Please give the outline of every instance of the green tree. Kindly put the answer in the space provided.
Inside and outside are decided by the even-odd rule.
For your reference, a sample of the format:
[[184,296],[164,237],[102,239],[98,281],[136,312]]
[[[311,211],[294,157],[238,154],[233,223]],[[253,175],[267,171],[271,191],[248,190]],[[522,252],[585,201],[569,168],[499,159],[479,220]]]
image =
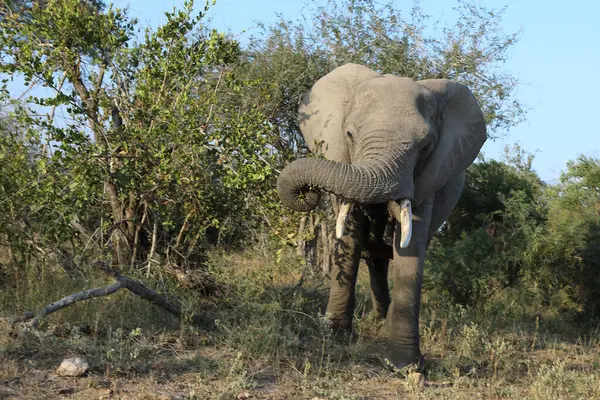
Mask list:
[[580,155],[577,160],[568,162],[567,168],[561,175],[560,183],[547,191],[548,211],[548,223],[545,231],[537,237],[528,253],[528,262],[532,265],[530,280],[536,284],[548,302],[555,302],[557,306],[584,313],[588,316],[598,315],[600,308],[600,239],[600,159]]
[[[39,177],[35,164],[31,162],[32,155],[39,151],[36,141],[31,141],[25,136],[23,131],[13,122],[3,109],[0,128],[0,180],[0,244],[0,248],[12,258],[16,253],[20,253],[28,247],[27,242],[31,239],[31,235],[27,228],[28,214],[36,211],[28,207],[31,203],[30,198],[37,198],[35,185],[32,185]],[[7,97],[7,93],[3,91],[3,97]]]
[[253,84],[237,77],[231,66],[242,55],[238,43],[201,24],[209,4],[194,15],[192,1],[186,2],[183,9],[166,13],[167,21],[156,29],[140,31],[125,11],[98,3],[75,0],[49,0],[2,8],[0,54],[4,61],[0,70],[6,74],[21,74],[26,84],[46,89],[13,104],[14,119],[39,143],[46,142],[47,152],[36,155],[32,168],[40,171],[40,180],[17,183],[18,188],[33,186],[39,194],[30,202],[54,215],[55,223],[36,225],[40,236],[45,237],[50,247],[78,235],[83,242],[112,243],[113,263],[123,267],[144,266],[163,256],[178,263],[199,254],[198,247],[207,228],[220,229],[223,235],[243,231],[263,220],[264,199],[273,196],[273,152],[268,145],[269,133],[273,128],[256,104],[239,100]]
[[428,265],[429,287],[445,288],[452,299],[459,304],[468,305],[482,304],[499,290],[521,284],[525,276],[530,276],[531,266],[527,261],[527,255],[533,243],[544,230],[547,216],[547,206],[544,196],[545,186],[531,168],[533,157],[518,147],[506,150],[506,162],[481,160],[467,169],[467,180],[463,194],[455,210],[442,229],[441,233],[432,243]]
[[[505,199],[510,197],[512,192],[521,192],[525,196],[522,201],[532,204],[542,200],[545,185],[532,169],[533,155],[526,153],[519,146],[507,147],[505,149],[505,161],[485,160],[482,156],[479,162],[472,164],[467,170],[467,177],[461,198],[451,216],[442,229],[442,240],[446,245],[450,245],[461,238],[462,232],[471,232],[481,228],[487,229],[490,233],[502,224]],[[544,208],[532,210],[532,217],[539,223],[544,222],[545,216]]]

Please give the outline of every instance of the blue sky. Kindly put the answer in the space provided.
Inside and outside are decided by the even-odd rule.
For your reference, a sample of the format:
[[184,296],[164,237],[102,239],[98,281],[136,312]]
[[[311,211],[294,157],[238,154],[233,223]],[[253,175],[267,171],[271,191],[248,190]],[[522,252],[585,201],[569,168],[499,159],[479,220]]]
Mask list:
[[[487,158],[500,158],[505,145],[517,142],[527,151],[535,153],[534,167],[544,181],[554,182],[565,167],[567,160],[574,159],[581,154],[600,156],[600,129],[595,121],[597,97],[600,92],[600,79],[598,69],[600,62],[600,28],[597,18],[600,13],[600,0],[578,0],[549,2],[541,0],[479,0],[480,5],[496,9],[509,5],[503,20],[503,30],[508,33],[523,29],[521,40],[511,49],[506,67],[520,82],[517,91],[517,98],[530,108],[526,121],[511,130],[505,138],[486,143],[483,150]],[[276,21],[278,12],[288,19],[295,19],[306,5],[302,0],[219,0],[209,13],[213,27],[238,33],[255,25],[256,21],[269,22]],[[118,7],[129,6],[130,15],[137,17],[142,25],[156,26],[164,20],[164,11],[170,11],[173,6],[182,6],[183,0],[113,0]],[[425,13],[446,25],[450,25],[456,20],[452,9],[457,3],[452,0],[421,0],[420,4]],[[412,0],[394,0],[399,8],[409,10],[413,4]],[[197,1],[196,5],[204,5],[203,0]]]

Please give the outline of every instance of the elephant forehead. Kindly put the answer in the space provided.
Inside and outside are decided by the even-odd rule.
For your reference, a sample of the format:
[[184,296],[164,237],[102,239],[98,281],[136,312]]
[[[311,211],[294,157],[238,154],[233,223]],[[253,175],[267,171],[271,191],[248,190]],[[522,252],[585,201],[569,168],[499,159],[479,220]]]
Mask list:
[[419,111],[419,100],[421,93],[419,86],[414,83],[411,79],[387,75],[377,78],[368,80],[357,85],[351,104],[352,110],[371,114],[375,113],[404,114],[411,114]]
[[405,137],[410,137],[417,140],[425,138],[430,132],[429,116],[432,112],[427,100],[423,97],[423,90],[410,79],[391,76],[385,76],[380,78],[373,79],[357,86],[354,96],[351,102],[351,108],[347,122],[362,132],[370,132],[374,131],[387,132],[395,136],[400,134]]

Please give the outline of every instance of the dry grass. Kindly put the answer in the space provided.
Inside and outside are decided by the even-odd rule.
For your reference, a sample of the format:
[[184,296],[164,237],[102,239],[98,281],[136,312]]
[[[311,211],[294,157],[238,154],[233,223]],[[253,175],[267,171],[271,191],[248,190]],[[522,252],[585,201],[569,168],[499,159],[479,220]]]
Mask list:
[[[376,323],[371,320],[367,277],[361,274],[358,285],[357,340],[349,345],[336,341],[320,313],[325,305],[327,290],[318,277],[305,272],[302,287],[296,286],[301,275],[297,268],[298,261],[290,257],[277,264],[269,255],[220,255],[213,256],[211,266],[221,288],[218,294],[208,298],[197,296],[156,275],[149,280],[152,287],[176,292],[190,309],[203,311],[207,323],[201,330],[176,321],[172,317],[127,293],[120,293],[73,306],[46,319],[41,334],[31,333],[19,338],[9,334],[7,325],[0,325],[0,398],[37,399],[73,398],[78,399],[231,399],[239,398],[276,399],[393,399],[397,398],[492,399],[600,399],[600,328],[578,326],[556,317],[556,313],[539,314],[536,321],[525,302],[518,307],[504,298],[497,298],[495,304],[478,313],[449,305],[434,293],[426,293],[422,313],[423,348],[427,358],[425,387],[415,385],[403,375],[383,369],[377,356],[382,346]],[[6,288],[0,295],[0,306],[6,315],[34,309],[68,293],[99,284],[101,280],[72,281],[58,273],[32,268],[23,272],[18,286]],[[53,372],[63,358],[74,355],[86,357],[92,370],[83,378],[59,378]]]

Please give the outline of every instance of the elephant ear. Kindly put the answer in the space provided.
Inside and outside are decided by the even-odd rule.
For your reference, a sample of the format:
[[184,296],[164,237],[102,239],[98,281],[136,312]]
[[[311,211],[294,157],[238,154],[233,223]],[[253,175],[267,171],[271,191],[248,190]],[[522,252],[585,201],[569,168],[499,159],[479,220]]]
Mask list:
[[441,188],[451,179],[467,168],[474,161],[487,138],[486,127],[483,113],[475,97],[468,87],[457,82],[445,79],[430,79],[416,82],[421,86],[425,87],[437,95],[438,103],[438,110],[440,118],[438,143],[435,150],[428,158],[415,180],[414,203],[419,204]]
[[376,72],[364,66],[348,63],[335,69],[318,80],[303,98],[299,107],[299,125],[308,147],[313,152],[318,149],[319,143],[324,142],[321,150],[326,157],[335,161],[349,163],[350,159],[347,144],[345,140],[344,123],[346,116],[349,98],[354,86],[363,81],[382,76]]

